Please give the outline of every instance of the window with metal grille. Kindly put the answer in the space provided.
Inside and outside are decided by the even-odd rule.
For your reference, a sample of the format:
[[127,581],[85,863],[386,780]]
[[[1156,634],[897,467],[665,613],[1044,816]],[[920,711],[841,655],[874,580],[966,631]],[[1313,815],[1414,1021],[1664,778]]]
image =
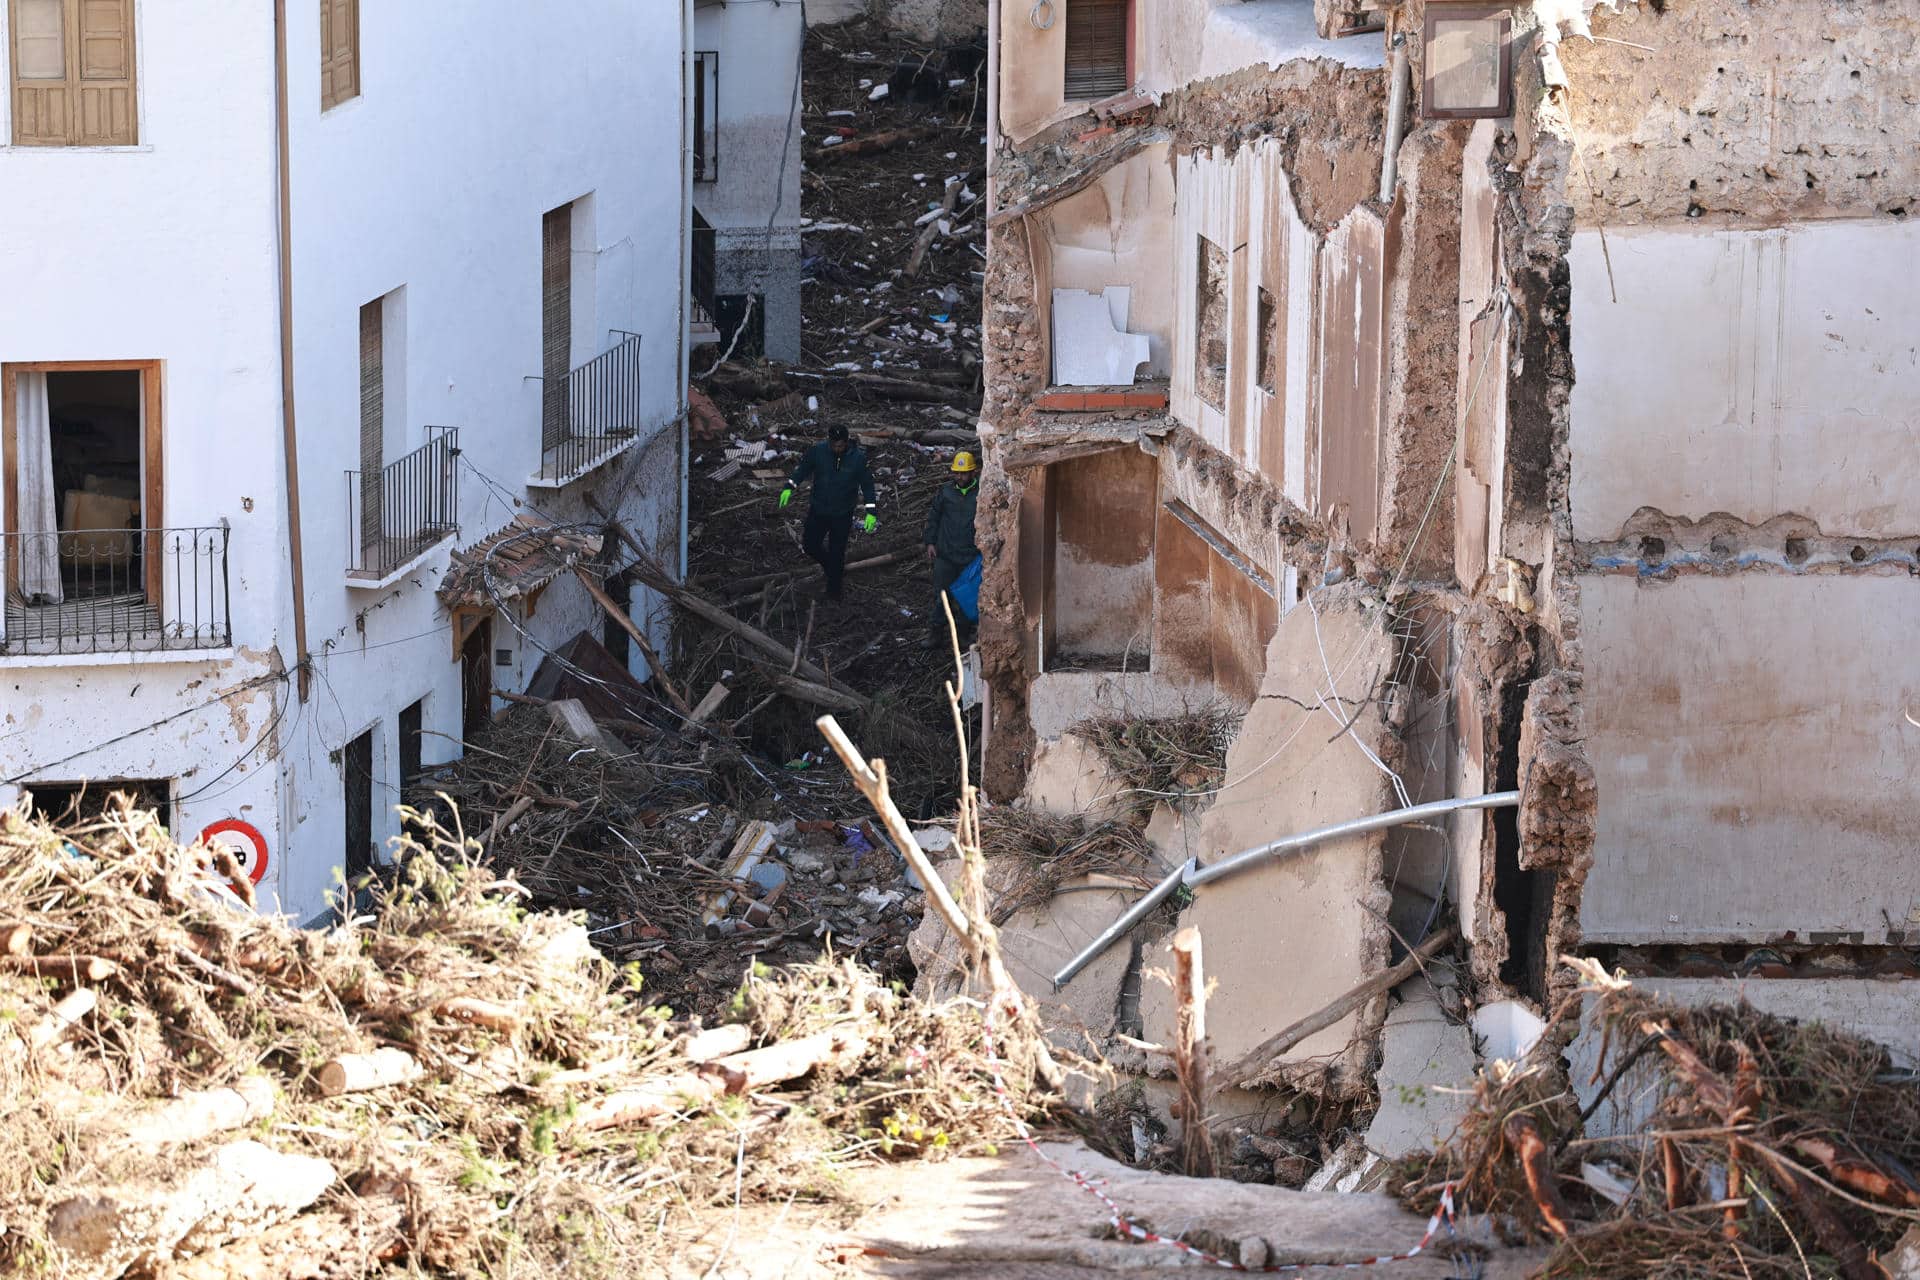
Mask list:
[[1129,88],[1128,42],[1132,0],[1067,0],[1065,7],[1065,97],[1069,100],[1097,100],[1118,94]]
[[138,142],[136,116],[133,0],[10,0],[9,16],[14,145],[24,146],[131,146]]

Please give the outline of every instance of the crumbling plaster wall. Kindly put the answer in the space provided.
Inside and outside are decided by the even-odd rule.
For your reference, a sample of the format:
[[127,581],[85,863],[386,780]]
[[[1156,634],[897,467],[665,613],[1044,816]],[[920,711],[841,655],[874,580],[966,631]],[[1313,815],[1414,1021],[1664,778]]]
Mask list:
[[1622,226],[1693,218],[1719,225],[1777,225],[1794,219],[1889,215],[1920,211],[1920,130],[1914,111],[1914,72],[1920,61],[1920,9],[1898,0],[1835,3],[1830,0],[1670,0],[1661,5],[1628,3],[1592,12],[1592,33],[1616,44],[1567,39],[1558,50],[1572,88],[1567,100],[1568,121],[1578,141],[1580,171],[1567,192],[1582,225]]
[[1110,169],[1085,190],[1056,203],[1033,220],[1044,232],[1051,262],[1051,286],[1055,289],[1080,289],[1097,293],[1116,283],[1131,287],[1127,331],[1149,337],[1149,359],[1139,376],[1165,376],[1170,364],[1175,310],[1172,276],[1165,269],[1164,249],[1169,242],[1175,201],[1173,173],[1165,144],[1155,144]]

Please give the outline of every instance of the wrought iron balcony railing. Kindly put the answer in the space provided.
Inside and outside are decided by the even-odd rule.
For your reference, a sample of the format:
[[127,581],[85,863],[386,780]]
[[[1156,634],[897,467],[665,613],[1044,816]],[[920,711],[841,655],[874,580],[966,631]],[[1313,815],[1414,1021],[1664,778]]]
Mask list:
[[0,617],[0,655],[66,655],[220,648],[232,644],[228,573],[229,528],[225,525],[184,528],[125,528],[0,534],[0,560],[5,564],[5,612]]
[[553,482],[579,476],[625,446],[638,435],[642,410],[641,336],[628,334],[617,344],[585,364],[572,370],[562,383],[542,386],[542,457],[537,479]]
[[429,442],[376,472],[346,471],[348,498],[348,576],[379,582],[439,542],[458,533],[458,447],[455,427],[429,427]]

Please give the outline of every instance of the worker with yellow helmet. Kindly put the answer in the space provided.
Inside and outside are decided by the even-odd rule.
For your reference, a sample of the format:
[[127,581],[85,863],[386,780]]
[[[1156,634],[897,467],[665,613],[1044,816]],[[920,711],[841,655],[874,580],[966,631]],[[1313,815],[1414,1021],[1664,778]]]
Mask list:
[[[928,644],[934,647],[944,643],[947,636],[946,610],[939,608],[939,596],[981,555],[975,541],[975,524],[980,465],[972,452],[959,451],[950,464],[951,479],[938,490],[930,506],[923,538],[927,556],[931,564],[936,597]],[[963,642],[967,640],[973,624],[956,608],[955,619],[961,625]]]

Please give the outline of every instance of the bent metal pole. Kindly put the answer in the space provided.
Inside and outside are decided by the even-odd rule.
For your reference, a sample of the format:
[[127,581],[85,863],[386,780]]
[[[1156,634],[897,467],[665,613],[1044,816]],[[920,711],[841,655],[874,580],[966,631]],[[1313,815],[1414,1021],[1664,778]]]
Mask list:
[[1077,973],[1142,920],[1178,887],[1204,885],[1281,855],[1297,852],[1332,840],[1373,832],[1469,809],[1486,809],[1518,806],[1520,793],[1516,790],[1428,803],[1310,830],[1246,850],[1204,868],[1192,859],[1154,886],[1148,893],[1069,961],[1052,979],[1056,990],[1071,980]]

